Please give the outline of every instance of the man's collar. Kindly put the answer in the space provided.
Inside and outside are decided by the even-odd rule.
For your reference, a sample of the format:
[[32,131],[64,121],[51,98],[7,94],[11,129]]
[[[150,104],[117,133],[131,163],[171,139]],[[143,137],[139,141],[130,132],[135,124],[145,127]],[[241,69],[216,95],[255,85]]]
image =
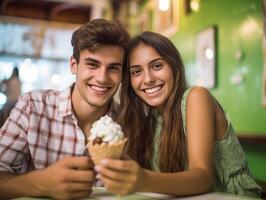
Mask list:
[[64,90],[59,92],[59,97],[58,106],[59,110],[58,114],[64,117],[64,116],[71,115],[73,113],[72,110],[71,93],[72,89],[74,85],[72,85],[72,86]]

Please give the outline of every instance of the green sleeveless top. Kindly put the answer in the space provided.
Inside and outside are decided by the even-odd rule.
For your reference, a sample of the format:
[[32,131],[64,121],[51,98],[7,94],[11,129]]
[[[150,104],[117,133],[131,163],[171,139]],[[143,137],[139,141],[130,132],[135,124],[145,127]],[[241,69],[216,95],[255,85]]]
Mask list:
[[[259,197],[262,189],[257,184],[254,179],[248,167],[248,166],[245,154],[238,140],[232,125],[229,118],[229,116],[225,111],[225,115],[228,123],[228,127],[225,135],[223,139],[215,142],[213,163],[214,165],[214,183],[212,191],[221,192],[242,195],[252,196]],[[154,147],[153,156],[151,162],[152,170],[156,171],[160,171],[156,161],[158,153],[159,139],[162,126],[162,117],[158,115],[157,125],[154,140]],[[181,105],[182,114],[184,131],[186,135],[186,100],[189,93],[192,88],[188,88],[183,95]]]

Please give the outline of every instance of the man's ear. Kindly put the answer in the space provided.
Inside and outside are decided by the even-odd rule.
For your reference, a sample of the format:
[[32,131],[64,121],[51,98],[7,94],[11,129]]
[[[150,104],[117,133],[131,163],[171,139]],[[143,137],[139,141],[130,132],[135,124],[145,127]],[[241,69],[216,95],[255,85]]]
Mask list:
[[70,61],[71,73],[75,75],[76,74],[77,74],[78,63],[76,59],[72,56],[71,55]]

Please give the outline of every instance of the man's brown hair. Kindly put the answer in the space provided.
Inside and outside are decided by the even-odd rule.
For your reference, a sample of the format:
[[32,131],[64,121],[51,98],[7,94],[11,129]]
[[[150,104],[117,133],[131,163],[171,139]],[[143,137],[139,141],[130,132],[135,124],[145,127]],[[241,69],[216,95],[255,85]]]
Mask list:
[[73,33],[72,36],[71,43],[73,47],[73,56],[76,61],[79,62],[79,60],[80,52],[86,49],[93,51],[102,46],[106,45],[110,45],[119,46],[125,49],[126,46],[129,41],[129,35],[122,25],[118,22],[105,20],[106,19],[94,19],[84,24]]

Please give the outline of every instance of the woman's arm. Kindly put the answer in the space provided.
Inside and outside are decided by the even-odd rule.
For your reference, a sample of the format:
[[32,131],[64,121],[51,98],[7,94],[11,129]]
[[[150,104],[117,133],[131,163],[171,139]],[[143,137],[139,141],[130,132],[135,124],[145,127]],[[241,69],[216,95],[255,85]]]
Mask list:
[[203,170],[199,169],[193,169],[186,171],[175,173],[164,173],[147,170],[140,168],[136,162],[132,160],[120,160],[104,159],[101,165],[96,166],[96,170],[99,174],[99,178],[103,181],[106,188],[110,191],[117,194],[121,195],[125,195],[134,192],[150,192],[166,194],[185,196],[186,195],[202,193],[208,191],[210,184],[205,184],[206,182],[209,183],[208,179],[205,178],[209,176]]
[[194,87],[190,92],[187,98],[186,107],[186,122],[188,159],[188,172],[193,171],[191,170],[199,169],[203,172],[204,178],[203,180],[198,179],[200,185],[198,189],[202,188],[206,192],[209,190],[213,182],[213,157],[215,141],[215,120],[215,109],[216,105],[211,95],[208,90],[202,87]]
[[215,138],[215,106],[212,98],[209,92],[205,88],[197,87],[192,89],[187,99],[186,110],[186,121],[188,157],[188,168],[186,171],[174,173],[165,173],[157,172],[141,169],[135,161],[131,160],[103,160],[101,165],[96,166],[96,171],[98,171],[102,180],[109,191],[122,195],[137,191],[162,193],[176,195],[189,195],[208,192],[212,184],[213,170],[212,172],[213,167],[212,163],[214,142]]

